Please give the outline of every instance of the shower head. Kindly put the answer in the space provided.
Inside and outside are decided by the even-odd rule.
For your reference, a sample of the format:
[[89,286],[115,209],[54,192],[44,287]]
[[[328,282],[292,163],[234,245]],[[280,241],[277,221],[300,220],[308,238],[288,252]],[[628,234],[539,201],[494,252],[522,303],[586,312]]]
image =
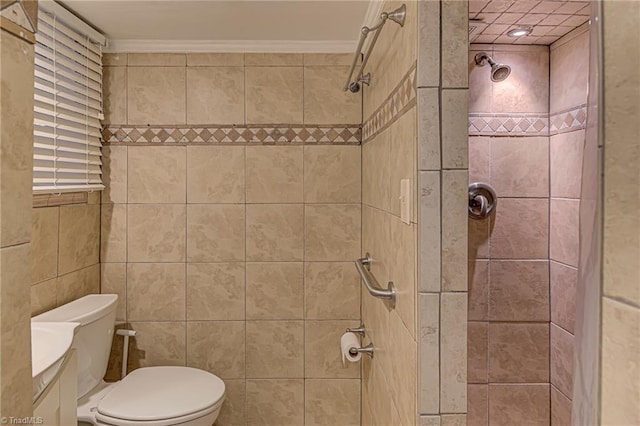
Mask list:
[[491,66],[491,80],[494,82],[500,82],[505,80],[510,74],[511,70],[510,66],[504,64],[492,63]]
[[503,81],[510,75],[511,69],[509,65],[497,63],[485,52],[481,52],[475,55],[475,62],[477,66],[483,66],[488,63],[491,67],[491,80],[494,82],[499,82]]

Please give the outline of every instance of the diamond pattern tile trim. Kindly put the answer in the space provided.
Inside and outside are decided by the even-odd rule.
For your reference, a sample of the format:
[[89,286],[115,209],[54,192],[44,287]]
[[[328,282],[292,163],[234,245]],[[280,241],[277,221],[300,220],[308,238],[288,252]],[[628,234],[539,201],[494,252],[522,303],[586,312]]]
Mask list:
[[549,133],[549,119],[547,114],[493,114],[471,113],[469,116],[469,135],[474,136],[493,136],[497,135],[506,136],[547,136]]
[[550,125],[550,135],[554,135],[569,132],[586,128],[587,110],[587,105],[581,105],[572,109],[562,111],[557,113],[551,114],[549,119]]
[[357,124],[352,125],[318,126],[284,125],[262,126],[213,126],[209,127],[171,126],[108,126],[103,128],[102,135],[105,144],[271,144],[321,144],[344,145],[357,145],[361,143],[362,128]]
[[586,105],[581,105],[576,107],[551,114],[501,114],[479,113],[470,113],[468,126],[469,136],[546,136],[569,132],[586,128],[587,110]]
[[415,105],[416,99],[416,66],[414,64],[410,71],[405,76],[390,95],[370,117],[363,125],[362,134],[362,139],[364,143],[372,139],[377,135],[388,127],[407,111],[411,106]]

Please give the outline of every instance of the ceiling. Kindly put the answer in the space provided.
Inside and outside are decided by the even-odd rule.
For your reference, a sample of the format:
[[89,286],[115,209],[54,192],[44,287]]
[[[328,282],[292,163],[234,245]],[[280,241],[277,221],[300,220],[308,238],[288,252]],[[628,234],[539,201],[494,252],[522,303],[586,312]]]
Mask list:
[[368,15],[376,2],[367,0],[285,0],[281,1],[267,0],[202,0],[198,1],[186,0],[62,0],[63,5],[105,34],[108,40],[107,50],[128,51],[180,50],[185,51],[209,50],[282,51],[354,51],[360,29]]
[[[469,37],[471,43],[524,44],[534,44],[549,45],[589,20],[590,16],[590,1],[532,0],[470,0],[469,5],[470,32]],[[517,38],[507,36],[506,33],[510,30],[522,26],[531,27],[532,32],[530,36]]]

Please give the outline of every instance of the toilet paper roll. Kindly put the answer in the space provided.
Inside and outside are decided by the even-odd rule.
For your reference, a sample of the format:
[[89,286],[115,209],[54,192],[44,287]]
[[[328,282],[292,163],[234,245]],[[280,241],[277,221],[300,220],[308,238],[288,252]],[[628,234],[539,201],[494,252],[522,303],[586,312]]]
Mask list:
[[361,346],[358,337],[355,333],[347,332],[342,335],[341,339],[341,343],[342,361],[344,366],[346,361],[353,362],[358,362],[361,358],[362,354],[358,352],[357,354],[353,355],[348,351],[352,348],[360,348]]

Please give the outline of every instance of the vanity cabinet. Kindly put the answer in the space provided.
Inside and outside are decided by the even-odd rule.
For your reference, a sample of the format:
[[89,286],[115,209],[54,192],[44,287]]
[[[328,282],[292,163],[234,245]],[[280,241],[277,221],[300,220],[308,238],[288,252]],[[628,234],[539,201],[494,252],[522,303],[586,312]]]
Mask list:
[[77,354],[75,349],[71,349],[56,375],[56,376],[34,403],[34,425],[55,426],[68,426],[77,424]]

